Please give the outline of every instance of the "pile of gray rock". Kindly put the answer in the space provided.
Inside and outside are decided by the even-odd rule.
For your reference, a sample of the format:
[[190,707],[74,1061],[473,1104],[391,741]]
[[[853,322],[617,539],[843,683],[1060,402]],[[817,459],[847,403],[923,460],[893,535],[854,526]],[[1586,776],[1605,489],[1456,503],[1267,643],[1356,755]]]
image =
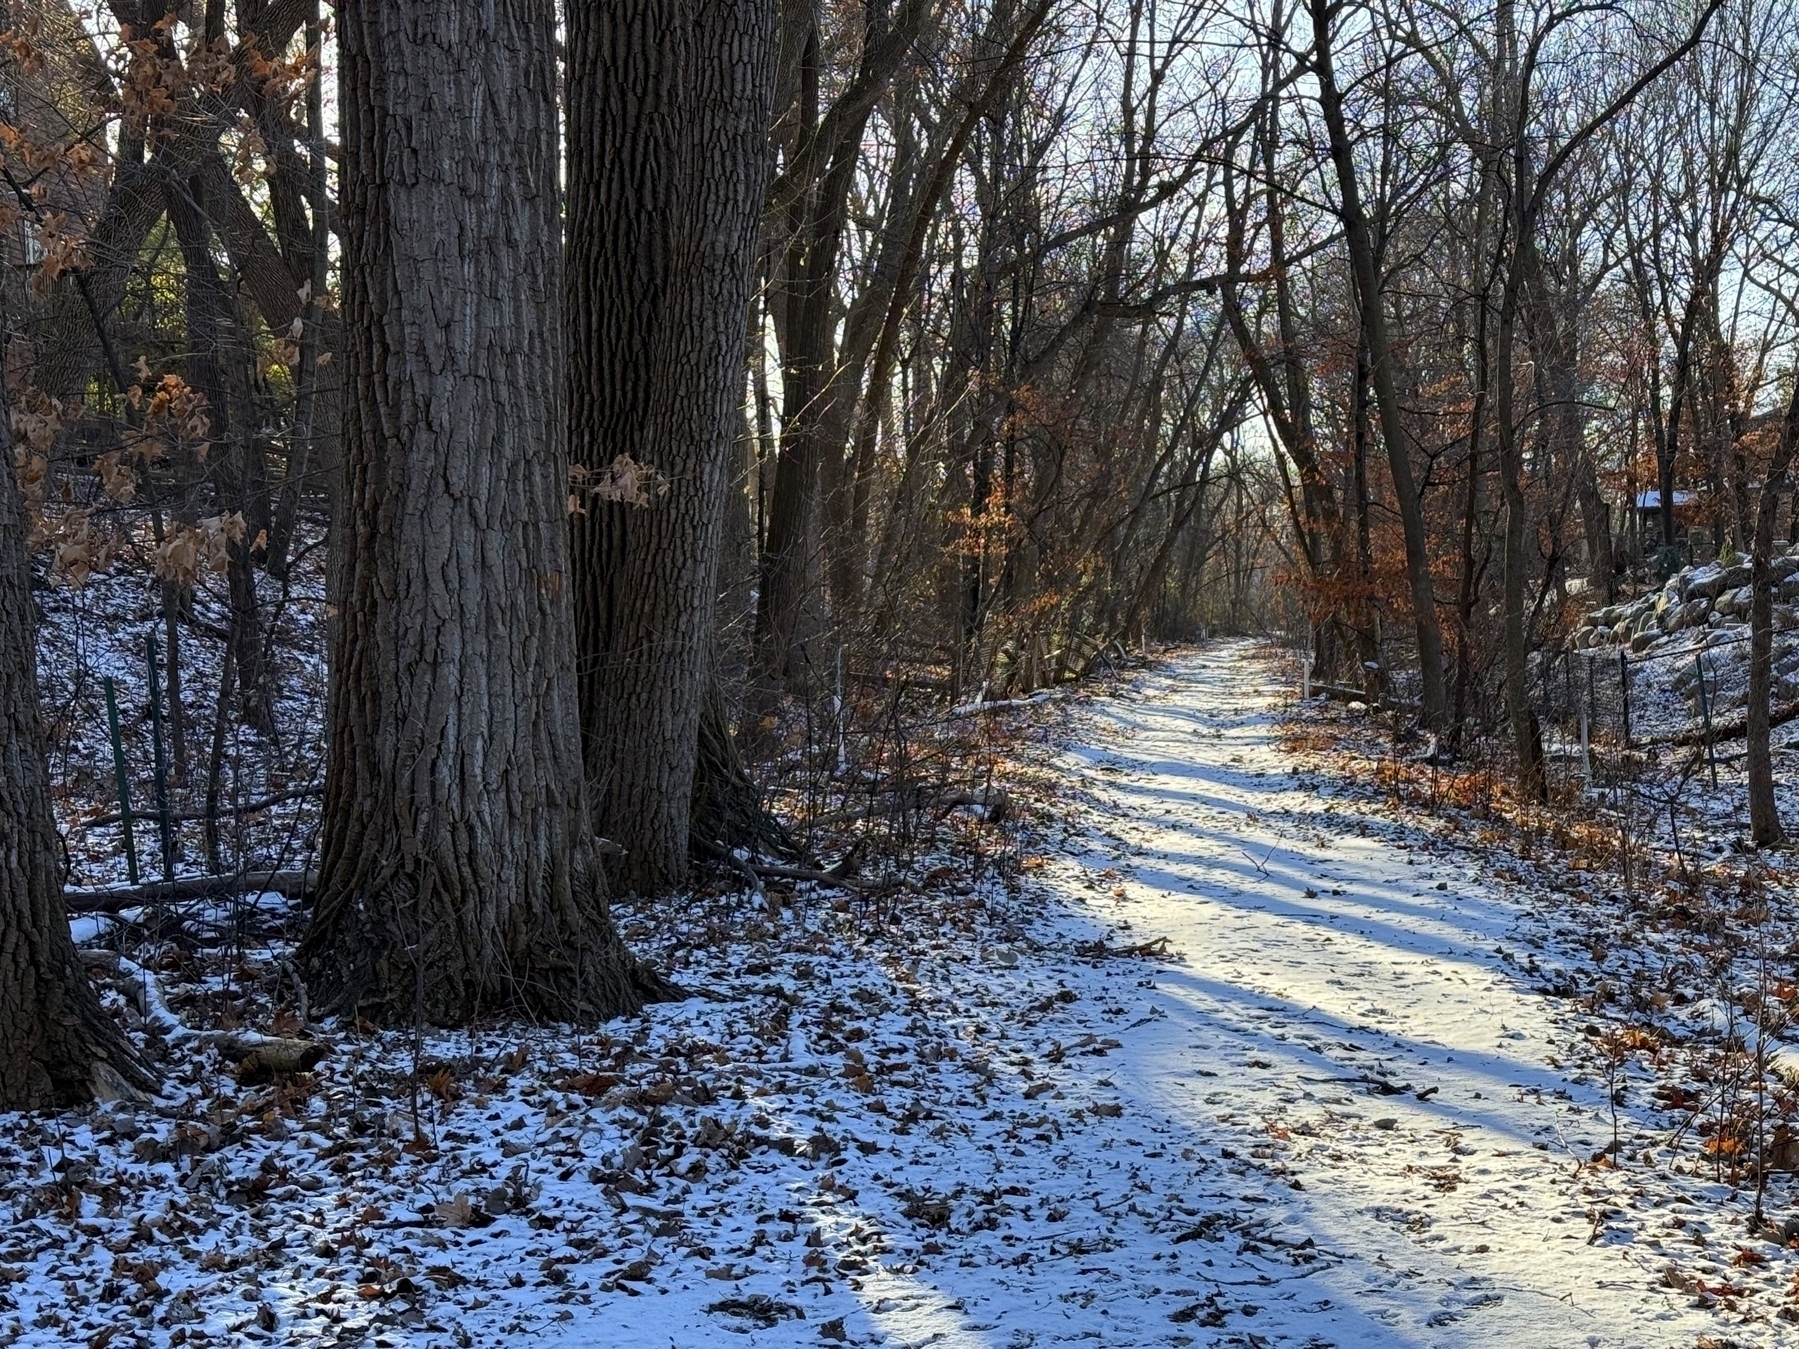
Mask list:
[[[1729,556],[1675,573],[1659,590],[1587,614],[1567,639],[1569,649],[1611,648],[1641,653],[1678,634],[1688,634],[1684,644],[1712,644],[1712,639],[1728,641],[1740,638],[1748,622],[1751,601],[1750,564],[1745,558]],[[1793,606],[1799,603],[1799,544],[1773,559],[1771,569],[1775,584],[1774,628],[1779,632],[1799,627],[1799,617]]]

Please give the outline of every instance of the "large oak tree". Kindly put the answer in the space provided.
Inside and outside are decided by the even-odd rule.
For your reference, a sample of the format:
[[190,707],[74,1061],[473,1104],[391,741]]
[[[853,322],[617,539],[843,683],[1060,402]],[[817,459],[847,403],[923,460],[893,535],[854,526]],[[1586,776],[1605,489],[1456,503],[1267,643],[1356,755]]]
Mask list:
[[653,984],[625,952],[608,915],[584,784],[576,704],[562,401],[563,345],[553,0],[347,0],[339,12],[343,169],[345,387],[340,570],[329,704],[330,738],[319,898],[304,950],[310,979],[327,1004],[381,1017],[451,1023],[506,1009],[579,1020],[633,1011]]
[[[677,886],[686,875],[696,758],[711,666],[718,565],[733,440],[741,428],[746,313],[765,186],[775,16],[773,0],[621,0],[570,7],[568,37],[568,405],[571,458],[597,487],[574,520],[574,568],[581,661],[581,719],[599,829],[624,849],[624,883],[645,893]],[[654,472],[630,494],[612,470],[620,458]]]

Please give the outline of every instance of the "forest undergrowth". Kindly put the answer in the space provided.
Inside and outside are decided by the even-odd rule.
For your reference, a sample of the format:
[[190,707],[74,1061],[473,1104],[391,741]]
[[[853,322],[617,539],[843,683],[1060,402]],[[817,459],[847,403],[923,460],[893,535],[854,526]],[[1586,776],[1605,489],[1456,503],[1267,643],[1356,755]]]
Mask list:
[[[593,1031],[491,1020],[459,1032],[314,1022],[292,960],[306,908],[275,893],[147,904],[73,921],[106,1006],[168,1083],[159,1101],[108,1101],[90,1115],[14,1116],[0,1147],[0,1203],[14,1219],[0,1248],[0,1342],[21,1344],[484,1343],[497,1334],[579,1332],[600,1305],[649,1306],[644,1335],[691,1317],[716,1329],[763,1329],[806,1317],[824,1341],[855,1339],[855,1292],[866,1278],[943,1259],[957,1233],[992,1228],[1014,1202],[957,1155],[1048,1144],[1112,1116],[1092,1101],[1040,1101],[1065,1054],[1095,1052],[1106,1017],[1022,961],[1036,947],[1029,879],[1058,812],[1056,784],[1032,746],[1057,704],[1047,700],[889,730],[858,773],[789,771],[783,806],[811,806],[786,817],[822,870],[724,863],[678,903],[614,900],[625,939],[680,985],[687,997]],[[1058,955],[1102,967],[1113,953],[1103,940]],[[678,1286],[678,1310],[639,1302]],[[793,765],[819,762],[797,742]],[[1025,1039],[1048,1053],[1018,1060]],[[1011,1108],[976,1111],[997,1093]]]
[[1611,1138],[1576,1166],[1637,1175],[1639,1189],[1670,1190],[1723,1226],[1723,1242],[1699,1234],[1669,1241],[1665,1283],[1702,1305],[1742,1311],[1773,1293],[1780,1321],[1799,1322],[1799,1280],[1771,1290],[1752,1276],[1770,1265],[1769,1246],[1799,1249],[1799,941],[1794,935],[1795,873],[1788,850],[1754,850],[1737,834],[1729,797],[1692,788],[1693,762],[1640,773],[1632,785],[1593,789],[1571,774],[1541,803],[1520,799],[1503,762],[1436,764],[1401,745],[1391,713],[1298,702],[1284,726],[1283,745],[1313,773],[1434,834],[1442,845],[1530,898],[1520,949],[1498,952],[1536,991],[1570,1005],[1579,1031],[1550,1063],[1571,1071],[1575,1081],[1602,1084],[1614,1103]]
[[[169,1081],[159,1102],[108,1101],[92,1113],[11,1117],[0,1204],[12,1217],[0,1254],[0,1341],[30,1345],[475,1344],[524,1333],[549,1343],[925,1343],[1008,1327],[1013,1345],[1087,1328],[1118,1343],[1287,1344],[1258,1304],[1315,1276],[1366,1277],[1368,1255],[1243,1192],[1315,1191],[1314,1167],[1337,1143],[1250,1086],[1217,1091],[1224,1061],[1194,1048],[1179,1071],[1266,1123],[1194,1130],[1148,1073],[1167,1016],[1144,990],[1213,968],[1138,910],[1142,863],[1088,784],[1116,782],[1103,755],[1094,780],[1068,760],[1094,707],[1133,708],[1146,678],[1179,687],[1180,670],[1161,662],[1075,694],[937,717],[873,747],[800,732],[789,744],[787,820],[809,864],[717,869],[678,904],[617,902],[620,930],[689,994],[594,1031],[490,1021],[456,1032],[313,1022],[290,958],[305,909],[276,895],[184,901],[76,922],[107,1006]],[[1778,940],[1785,874],[1687,821],[1678,858],[1642,833],[1626,853],[1603,801],[1570,792],[1542,809],[1518,807],[1496,772],[1435,766],[1395,751],[1391,724],[1361,708],[1290,703],[1278,744],[1292,784],[1365,834],[1423,829],[1474,895],[1493,881],[1523,902],[1498,959],[1553,1008],[1548,1068],[1612,1101],[1610,1135],[1555,1162],[1557,1193],[1585,1208],[1584,1240],[1657,1260],[1664,1295],[1728,1328],[1799,1320],[1792,1030],[1796,947]]]

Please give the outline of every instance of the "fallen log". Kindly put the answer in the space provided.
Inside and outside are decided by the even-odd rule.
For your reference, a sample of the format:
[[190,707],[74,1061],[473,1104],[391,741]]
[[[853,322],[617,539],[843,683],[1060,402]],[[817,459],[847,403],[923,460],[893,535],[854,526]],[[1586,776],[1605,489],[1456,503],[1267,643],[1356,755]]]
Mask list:
[[[759,858],[747,862],[722,845],[696,835],[691,839],[694,850],[727,866],[748,882],[753,893],[764,893],[764,878],[810,882],[824,886],[859,892],[873,888],[866,882],[858,880],[836,869],[826,870],[780,864]],[[853,863],[853,851],[838,863],[839,868]]]
[[[215,817],[235,817],[253,814],[287,802],[323,795],[323,786],[312,786],[279,793],[235,807],[221,808],[213,812],[201,811],[170,812],[168,818],[171,823],[200,821]],[[71,825],[71,832],[121,824],[124,818],[119,812],[77,821]],[[133,812],[132,819],[142,821],[157,821],[162,813],[153,809]]]
[[758,874],[765,877],[815,883],[830,888],[838,888],[861,892],[871,888],[869,883],[832,871],[789,866],[759,860],[751,865]]
[[276,1076],[310,1071],[334,1050],[329,1041],[268,1034],[247,1030],[199,1030],[188,1026],[169,1008],[153,971],[113,950],[97,949],[77,952],[85,965],[106,967],[114,972],[136,998],[138,1011],[146,1027],[160,1035],[172,1045],[195,1044],[214,1047],[233,1065],[240,1082],[266,1081]]
[[959,807],[973,807],[984,811],[983,819],[986,824],[995,825],[1002,823],[1010,809],[1011,799],[1009,792],[1002,786],[984,786],[971,789],[952,790],[939,795],[934,803],[940,815]]
[[1023,696],[991,700],[979,700],[959,705],[950,709],[949,716],[953,718],[962,718],[1002,711],[1036,706],[1065,694],[1067,688],[1044,688]]
[[317,873],[310,871],[245,872],[241,875],[185,877],[174,881],[98,889],[69,889],[64,892],[64,910],[71,914],[116,914],[126,909],[152,904],[227,897],[273,891],[294,900],[310,895],[317,881]]
[[[1682,747],[1704,746],[1708,743],[1715,744],[1746,737],[1747,733],[1747,714],[1724,722],[1714,722],[1708,732],[1704,727],[1697,727],[1663,738],[1638,742],[1646,746],[1669,744]],[[1770,710],[1769,723],[1770,729],[1799,717],[1799,699],[1775,706]]]

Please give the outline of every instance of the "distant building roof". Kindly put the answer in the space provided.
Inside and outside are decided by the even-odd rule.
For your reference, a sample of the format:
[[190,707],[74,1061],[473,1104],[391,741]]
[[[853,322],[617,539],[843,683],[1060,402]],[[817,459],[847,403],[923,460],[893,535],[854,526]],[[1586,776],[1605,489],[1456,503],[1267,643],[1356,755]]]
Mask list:
[[[1658,489],[1650,489],[1639,494],[1636,499],[1637,510],[1659,510],[1661,506],[1661,497]],[[1691,504],[1695,499],[1695,493],[1677,489],[1673,492],[1673,505],[1677,507]]]

